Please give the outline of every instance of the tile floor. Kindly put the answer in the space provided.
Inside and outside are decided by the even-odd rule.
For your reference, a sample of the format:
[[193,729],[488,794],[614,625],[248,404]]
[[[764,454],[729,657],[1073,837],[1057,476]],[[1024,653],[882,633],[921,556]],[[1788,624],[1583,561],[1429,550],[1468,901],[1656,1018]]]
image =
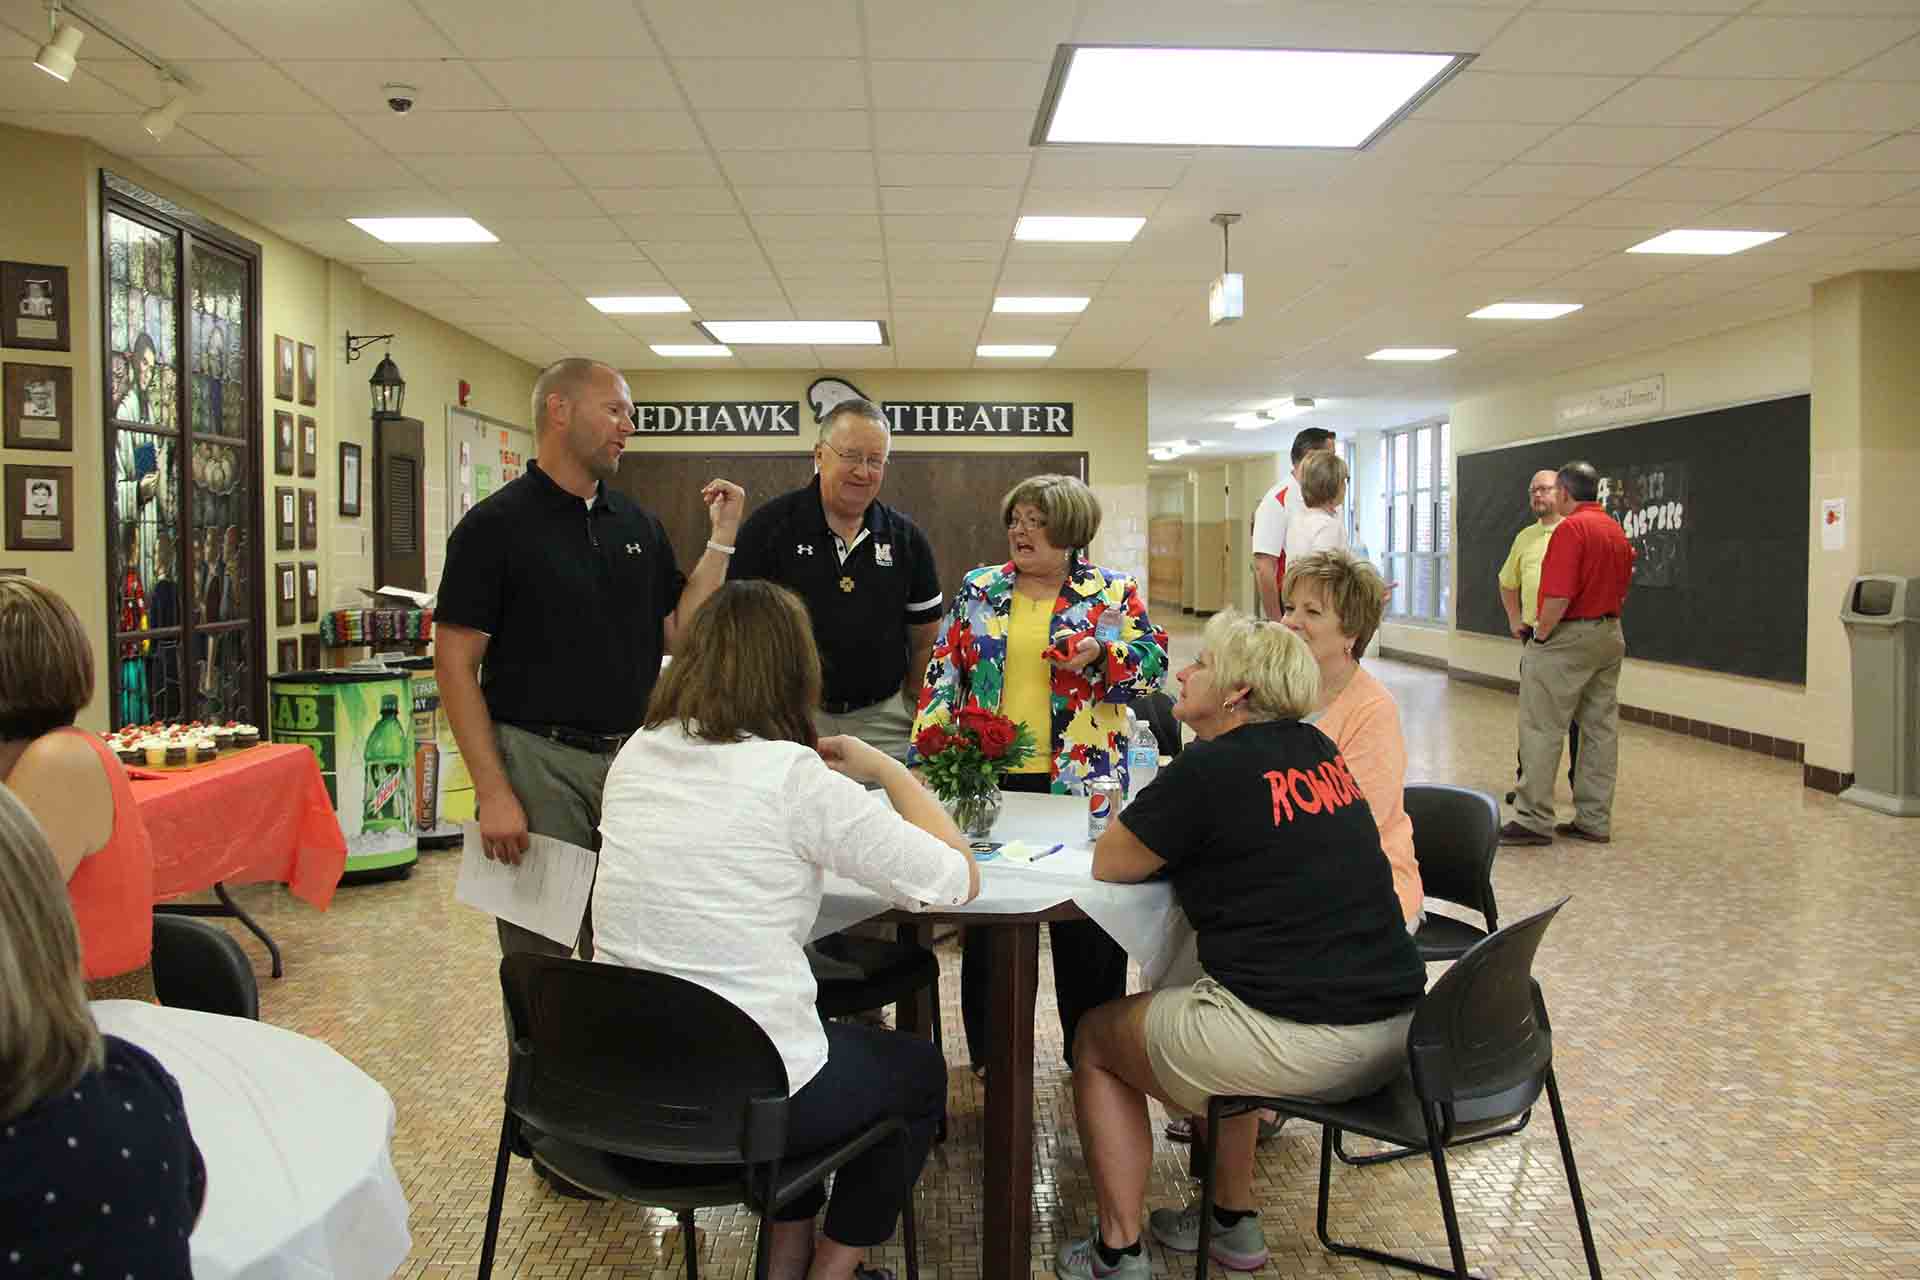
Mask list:
[[[1624,726],[1614,845],[1502,851],[1495,888],[1510,918],[1571,893],[1538,961],[1558,1035],[1558,1066],[1605,1272],[1612,1277],[1920,1277],[1920,918],[1920,823],[1874,815],[1801,788],[1798,766],[1637,726]],[[389,1088],[399,1109],[393,1156],[413,1208],[407,1278],[472,1275],[483,1224],[504,1072],[493,922],[453,903],[454,855],[427,854],[409,881],[344,888],[324,915],[267,886],[238,893],[285,945],[288,976],[271,981],[255,943],[265,1019],[330,1042]],[[1546,1115],[1521,1136],[1460,1152],[1450,1161],[1473,1267],[1492,1277],[1571,1277],[1585,1274]],[[681,1274],[684,1243],[670,1215],[559,1199],[514,1162],[496,1274],[531,1277],[671,1277]],[[1514,699],[1411,666],[1374,662],[1400,701],[1416,780],[1445,780],[1505,791],[1513,763]],[[1042,973],[1037,1057],[1034,1275],[1049,1276],[1056,1243],[1086,1231],[1093,1203],[1073,1124],[1048,975]],[[978,1274],[981,1101],[975,1081],[955,1065],[950,1136],[919,1185],[923,1275],[935,1280]],[[1260,1276],[1383,1275],[1385,1269],[1326,1256],[1312,1234],[1318,1136],[1296,1124],[1261,1149],[1259,1188],[1272,1259]],[[1426,1164],[1335,1170],[1335,1230],[1444,1261],[1446,1247]],[[701,1215],[698,1245],[703,1276],[750,1276],[753,1219],[739,1210]],[[1184,1175],[1185,1148],[1160,1146],[1149,1198],[1168,1205],[1198,1194]],[[957,1029],[957,955],[948,944],[945,1025]],[[1189,1262],[1155,1252],[1155,1274],[1190,1275]],[[1175,653],[1191,652],[1192,628],[1179,629]]]

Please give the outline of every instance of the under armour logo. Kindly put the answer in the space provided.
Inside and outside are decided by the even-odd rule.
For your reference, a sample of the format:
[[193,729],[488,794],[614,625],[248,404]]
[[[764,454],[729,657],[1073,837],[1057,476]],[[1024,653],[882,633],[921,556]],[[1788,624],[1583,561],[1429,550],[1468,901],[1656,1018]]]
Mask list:
[[631,542],[626,545],[626,550],[629,555],[638,555],[642,553],[642,545],[636,542]]
[[815,548],[812,544],[802,543],[797,545],[795,553],[803,555],[811,555],[815,552]]

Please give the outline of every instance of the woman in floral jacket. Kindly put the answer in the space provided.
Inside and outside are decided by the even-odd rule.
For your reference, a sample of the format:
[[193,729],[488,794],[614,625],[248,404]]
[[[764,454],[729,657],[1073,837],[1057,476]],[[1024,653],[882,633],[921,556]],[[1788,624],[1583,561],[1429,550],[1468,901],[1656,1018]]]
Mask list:
[[[1011,560],[971,570],[956,595],[929,664],[912,736],[916,740],[929,728],[950,726],[956,713],[973,705],[1028,725],[1041,748],[1023,768],[1005,776],[1007,790],[1078,793],[1092,777],[1126,778],[1125,706],[1134,699],[1159,688],[1167,667],[1167,636],[1149,621],[1137,584],[1130,576],[1091,564],[1083,554],[1101,525],[1099,501],[1080,479],[1044,474],[1020,482],[1002,500]],[[1050,925],[1057,995],[1068,1065],[1080,1014],[1125,992],[1126,955],[1117,943],[1089,920]],[[969,930],[963,952],[962,1001],[968,1040],[976,1063],[983,1057],[988,975],[983,933]]]

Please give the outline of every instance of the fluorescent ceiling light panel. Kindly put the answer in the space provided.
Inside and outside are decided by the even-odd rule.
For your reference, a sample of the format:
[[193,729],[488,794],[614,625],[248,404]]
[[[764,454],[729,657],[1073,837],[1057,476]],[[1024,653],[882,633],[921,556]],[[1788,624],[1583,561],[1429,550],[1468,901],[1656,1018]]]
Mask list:
[[1548,320],[1558,318],[1583,308],[1583,304],[1563,303],[1502,302],[1481,308],[1469,314],[1467,318],[1498,320]]
[[651,344],[650,349],[657,355],[668,358],[727,358],[732,356],[732,350],[725,345],[713,344]]
[[996,296],[992,311],[1003,314],[1076,314],[1085,310],[1091,300],[1086,297]]
[[985,358],[1049,358],[1055,354],[1057,347],[1052,344],[981,344],[976,347],[976,355]]
[[1383,348],[1368,355],[1366,359],[1378,361],[1427,362],[1442,360],[1456,354],[1457,349],[1449,348]]
[[587,298],[590,304],[604,313],[616,315],[639,314],[684,313],[692,309],[680,296],[665,295],[661,296],[601,296]]
[[465,217],[383,217],[379,218],[349,218],[349,222],[376,238],[388,243],[497,243],[496,236],[471,218]]
[[704,321],[696,325],[716,342],[734,345],[858,345],[881,346],[887,343],[884,327],[877,321]]
[[1627,249],[1627,253],[1638,253],[1723,256],[1737,253],[1785,236],[1785,232],[1767,231],[1705,229],[1676,229],[1649,239]]
[[1132,241],[1144,226],[1145,217],[1084,217],[1027,215],[1017,219],[1014,235],[1015,240],[1046,242],[1094,242],[1123,243]]
[[1056,55],[1050,93],[1034,130],[1032,143],[1200,146],[1362,148],[1470,59],[1465,54],[1206,48],[1064,47]]

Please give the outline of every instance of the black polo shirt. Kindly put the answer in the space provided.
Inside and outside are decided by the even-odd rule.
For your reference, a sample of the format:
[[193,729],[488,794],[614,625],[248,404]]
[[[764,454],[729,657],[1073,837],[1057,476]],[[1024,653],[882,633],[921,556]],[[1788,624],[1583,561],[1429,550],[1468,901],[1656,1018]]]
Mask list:
[[564,726],[591,733],[627,733],[639,727],[662,661],[665,618],[674,611],[685,582],[660,521],[602,483],[592,505],[560,488],[531,461],[525,473],[473,507],[457,524],[449,538],[435,618],[489,635],[480,684],[495,722]]
[[938,620],[943,600],[932,550],[923,533],[905,515],[877,501],[870,504],[852,546],[844,548],[826,522],[817,474],[807,486],[767,501],[741,525],[728,578],[764,578],[792,589],[807,602],[823,664],[823,701],[829,709],[865,706],[898,694],[906,678],[909,653],[906,627]]

